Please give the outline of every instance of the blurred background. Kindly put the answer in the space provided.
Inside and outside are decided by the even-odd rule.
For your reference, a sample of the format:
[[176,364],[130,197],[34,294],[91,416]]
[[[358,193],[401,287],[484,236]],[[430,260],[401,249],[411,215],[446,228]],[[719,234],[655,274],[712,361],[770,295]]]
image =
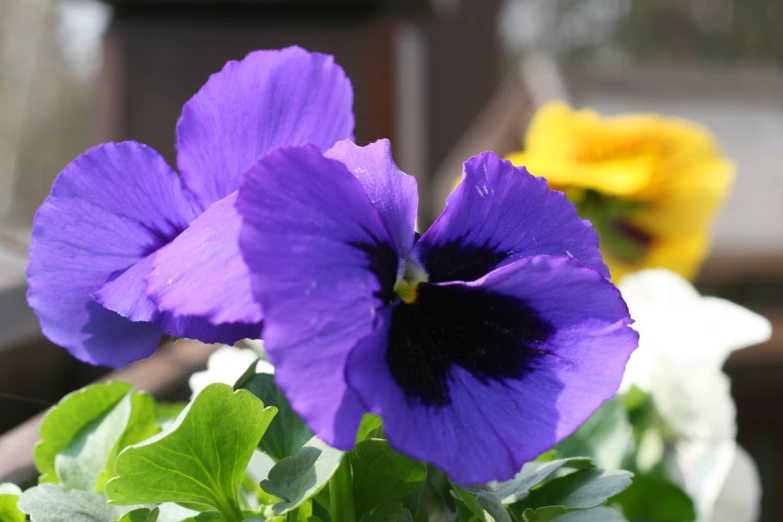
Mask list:
[[417,177],[422,191],[420,223],[428,224],[439,211],[464,159],[486,148],[504,154],[520,147],[524,130],[537,105],[560,97],[577,106],[589,105],[607,114],[646,110],[687,117],[707,125],[738,168],[736,187],[716,224],[714,250],[697,283],[701,292],[726,297],[769,317],[777,329],[771,342],[736,354],[727,365],[739,411],[739,440],[755,458],[764,479],[764,521],[783,520],[783,270],[783,30],[783,0],[113,0],[0,0],[0,412],[0,434],[46,407],[68,391],[100,376],[104,370],[82,366],[43,339],[24,299],[26,255],[32,218],[57,173],[78,154],[102,141],[134,139],[152,145],[173,162],[174,128],[182,105],[227,59],[240,59],[250,50],[295,45],[333,54],[354,82],[358,143],[391,137],[399,167]]

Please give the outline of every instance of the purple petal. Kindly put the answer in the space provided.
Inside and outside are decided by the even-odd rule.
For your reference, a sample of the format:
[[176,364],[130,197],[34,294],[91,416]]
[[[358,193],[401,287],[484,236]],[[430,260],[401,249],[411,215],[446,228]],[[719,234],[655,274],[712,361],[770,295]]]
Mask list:
[[262,319],[261,308],[251,294],[249,273],[239,251],[239,234],[242,221],[235,207],[237,192],[215,203],[203,214],[194,220],[187,229],[170,244],[159,251],[154,262],[153,269],[147,277],[147,292],[160,309],[179,315],[203,317],[214,324],[235,323],[260,323]]
[[[93,296],[98,303],[130,320],[155,323],[164,332],[172,336],[196,339],[206,343],[218,343],[232,344],[244,338],[259,338],[261,330],[259,321],[237,319],[233,320],[225,320],[213,323],[209,318],[196,315],[175,315],[161,309],[147,297],[148,287],[146,280],[161,254],[172,249],[171,244],[149,255],[105,283]],[[244,267],[236,243],[238,236],[238,230],[234,235],[233,253],[237,257],[228,263],[228,267],[234,264]],[[204,278],[201,286],[206,290],[217,274],[202,274]],[[172,259],[172,265],[188,264],[189,257],[183,256],[177,264],[176,259]],[[208,299],[214,296],[196,291],[196,294]],[[255,303],[249,302],[251,309],[259,309]],[[201,268],[197,265],[192,268],[197,272]],[[244,291],[249,295],[249,288]]]
[[619,293],[602,275],[569,259],[543,256],[518,261],[503,267],[474,282],[421,286],[416,304],[399,304],[380,313],[375,331],[351,352],[345,374],[350,386],[370,411],[382,416],[388,441],[399,451],[442,467],[455,482],[466,485],[509,479],[527,462],[556,444],[583,422],[603,401],[613,396],[621,381],[626,361],[639,341]]
[[103,306],[134,322],[154,322],[155,318],[160,314],[154,302],[147,298],[145,277],[151,270],[157,251],[155,251],[124,270],[113,274],[92,296],[94,300]]
[[[88,151],[70,163],[55,181],[52,191],[36,214],[30,251],[28,302],[39,317],[44,334],[54,342],[65,347],[77,358],[94,364],[119,366],[150,355],[159,342],[161,330],[149,324],[133,323],[101,307],[90,296],[109,280],[122,278],[122,274],[181,232],[197,214],[197,205],[183,188],[179,177],[153,149],[134,142],[100,145]],[[142,291],[135,294],[133,302],[126,300],[122,303],[123,309],[134,310],[137,317],[143,317],[153,308]],[[138,276],[138,270],[129,272],[128,281]]]
[[429,230],[422,236],[416,247],[420,260],[427,268],[432,282],[476,280],[496,268],[524,258],[537,255],[568,256],[609,278],[609,271],[603,263],[598,247],[598,237],[590,223],[579,218],[572,203],[567,200],[564,194],[548,189],[546,180],[532,176],[522,167],[516,167],[488,151],[468,160],[464,165],[463,181],[447,199],[446,208]]
[[417,184],[415,178],[406,174],[399,169],[392,158],[390,141],[383,139],[363,147],[358,146],[349,140],[338,142],[333,148],[326,152],[325,156],[341,161],[356,177],[380,214],[401,256],[405,256],[413,244],[418,201]]
[[377,309],[392,296],[399,260],[381,217],[358,181],[342,163],[324,157],[315,146],[276,149],[252,166],[239,190],[237,208],[244,222],[240,236],[240,250],[250,270],[253,294],[263,309],[265,349],[276,368],[276,380],[294,408],[317,435],[331,445],[344,449],[352,447],[364,409],[345,383],[343,369],[349,351],[360,340],[370,334]]
[[164,332],[175,337],[185,337],[195,339],[208,344],[217,343],[232,345],[242,339],[257,339],[261,337],[261,324],[251,324],[236,322],[230,322],[214,325],[203,317],[185,316],[174,316],[168,313],[160,313],[156,319],[156,324],[159,324]]
[[242,174],[257,160],[274,148],[289,145],[314,144],[324,152],[339,140],[352,138],[354,125],[352,109],[353,93],[350,82],[331,56],[309,52],[297,47],[291,47],[281,50],[252,52],[241,61],[229,61],[221,72],[214,74],[201,89],[184,107],[177,129],[178,166],[187,186],[197,195],[204,208],[234,192],[238,187]]

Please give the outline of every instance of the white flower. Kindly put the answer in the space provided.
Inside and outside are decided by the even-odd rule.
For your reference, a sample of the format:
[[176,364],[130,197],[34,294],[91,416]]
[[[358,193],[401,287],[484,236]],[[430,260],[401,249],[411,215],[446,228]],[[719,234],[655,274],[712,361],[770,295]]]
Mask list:
[[736,410],[730,394],[730,381],[722,371],[722,367],[731,352],[768,340],[771,334],[771,324],[766,319],[744,308],[723,299],[701,296],[686,280],[668,270],[657,269],[642,271],[624,278],[619,286],[635,322],[634,327],[640,334],[640,345],[629,361],[621,388],[621,393],[634,385],[651,394],[657,410],[678,437],[672,459],[681,474],[684,487],[695,500],[700,522],[710,520],[715,504],[737,455],[736,437]]
[[[209,357],[206,370],[192,374],[189,380],[189,385],[191,389],[193,398],[203,389],[211,383],[225,383],[233,386],[236,382],[248,368],[263,352],[263,345],[261,341],[255,341],[243,340],[242,343],[253,348],[242,348],[225,345],[220,347]],[[258,363],[256,369],[257,373],[274,373],[274,367],[268,362],[262,359]]]
[[739,445],[736,449],[735,458],[717,502],[711,522],[755,522],[760,516],[761,489],[759,475],[751,458]]

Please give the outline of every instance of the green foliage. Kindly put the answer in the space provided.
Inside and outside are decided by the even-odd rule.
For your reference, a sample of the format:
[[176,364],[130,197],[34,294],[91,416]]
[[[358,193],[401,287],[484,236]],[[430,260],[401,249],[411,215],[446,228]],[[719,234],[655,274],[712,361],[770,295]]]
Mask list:
[[386,441],[378,439],[369,439],[358,443],[350,455],[353,474],[353,489],[355,510],[358,516],[403,497],[417,489],[421,483],[425,480],[427,473],[426,465],[419,461],[413,460],[391,449]]
[[22,493],[19,487],[10,483],[0,484],[0,521],[5,522],[25,522],[26,518],[23,512],[17,506],[19,497]]
[[159,515],[157,522],[184,522],[182,521],[192,522],[199,513],[197,511],[191,510],[174,503],[163,503],[158,505]]
[[358,431],[356,441],[358,443],[369,438],[382,438],[383,420],[378,416],[367,412],[363,417]]
[[55,466],[60,483],[67,488],[102,491],[105,484],[114,474],[114,462],[119,452],[127,446],[145,440],[159,431],[156,421],[156,410],[154,400],[148,394],[133,391],[129,391],[109,410],[82,428],[66,448],[55,457]]
[[19,509],[30,516],[31,522],[112,522],[121,518],[129,509],[128,507],[108,505],[103,494],[92,491],[69,490],[59,485],[45,483],[27,490],[21,496],[18,503]]
[[624,404],[617,398],[607,401],[584,423],[570,436],[561,442],[557,447],[557,453],[562,456],[571,457],[579,456],[592,458],[599,466],[610,469],[620,469],[625,458],[632,451],[634,443],[633,432]]
[[571,511],[590,509],[602,505],[609,499],[630,486],[632,474],[626,471],[608,471],[594,468],[579,470],[562,477],[556,478],[533,490],[525,500],[516,504],[512,505],[513,512],[527,522],[548,522]]
[[[221,514],[217,512],[213,511],[199,513],[193,516],[177,522],[225,522],[225,520]],[[248,518],[244,518],[241,522],[259,522],[253,516]],[[157,522],[165,522],[160,520]]]
[[408,510],[400,503],[390,503],[375,510],[371,513],[366,514],[362,517],[361,522],[413,522],[413,518],[409,510]]
[[615,496],[613,501],[621,506],[626,517],[631,520],[638,520],[648,522],[690,522],[696,519],[696,514],[693,502],[687,494],[679,487],[663,477],[648,475],[635,475],[632,486]]
[[[104,470],[98,478],[97,489],[101,492],[105,485],[115,474],[114,463],[119,453],[127,447],[141,442],[159,433],[160,428],[157,422],[158,413],[154,399],[149,394],[142,392],[134,392],[130,398],[130,415],[120,438],[115,443],[104,465]],[[127,395],[120,403],[126,400]]]
[[530,489],[539,484],[562,468],[582,469],[594,467],[593,461],[588,458],[580,457],[569,458],[549,461],[534,461],[525,464],[520,472],[511,480],[507,482],[493,484],[493,488],[503,504],[512,504],[525,499],[529,496]]
[[[625,403],[609,401],[567,441],[524,467],[511,481],[464,487],[453,484],[442,471],[394,451],[386,441],[381,418],[367,413],[360,424],[354,449],[346,453],[330,447],[312,435],[278,389],[271,375],[254,373],[254,364],[233,388],[223,384],[209,385],[189,405],[160,403],[126,383],[97,384],[70,395],[49,412],[42,427],[42,442],[36,447],[36,461],[43,474],[42,484],[22,493],[12,485],[0,486],[0,522],[24,522],[26,512],[33,522],[341,522],[548,522],[552,521],[625,522],[620,513],[603,505],[610,499],[628,514],[653,490],[662,498],[667,498],[666,488],[644,476],[626,494],[618,494],[630,484],[630,472],[600,470],[592,458],[614,463],[628,451],[602,445],[624,446],[630,439]],[[251,479],[247,469],[254,451],[260,451],[276,462],[259,484]],[[677,489],[672,501],[681,508],[683,492]],[[643,399],[635,405],[642,411],[649,406]]]
[[[272,375],[264,373],[245,374],[235,385],[235,389],[243,389],[250,392],[262,401],[265,405],[277,408],[278,412],[260,442],[258,448],[276,461],[293,456],[313,437],[312,432],[307,428],[302,420],[292,409],[281,391],[276,385]],[[251,369],[255,368],[257,362],[253,362]]]
[[590,509],[571,512],[557,518],[555,522],[627,522],[625,518],[617,511],[608,507],[602,507],[604,506]]
[[314,437],[293,456],[282,459],[270,470],[268,479],[261,482],[261,487],[264,491],[282,500],[272,506],[272,513],[278,516],[295,509],[322,490],[337,470],[344,456],[343,452],[330,447],[322,442],[318,438]]
[[142,443],[126,448],[116,459],[115,469],[117,476],[106,484],[105,493],[112,503],[125,505],[166,502],[184,503],[201,511],[214,509],[221,513],[227,522],[242,520],[238,498],[241,482],[253,452],[276,411],[273,407],[265,408],[262,402],[245,390],[234,392],[228,385],[212,384],[203,390],[168,430]]
[[580,193],[574,202],[577,206],[577,212],[582,218],[590,220],[593,226],[601,239],[601,247],[619,259],[631,262],[637,261],[644,254],[645,248],[644,242],[638,238],[613,225],[619,221],[626,220],[633,216],[645,207],[644,203],[630,201],[616,197],[603,194],[595,190],[589,189]]
[[157,508],[150,509],[148,508],[140,508],[128,512],[121,517],[117,522],[157,522],[161,511]]
[[506,510],[497,494],[490,486],[477,486],[466,488],[455,486],[456,492],[471,512],[475,515],[483,522],[490,522],[486,515],[490,515],[495,522],[511,522],[511,518],[509,514]]
[[167,427],[176,420],[176,419],[187,406],[188,402],[159,402],[156,404],[157,414],[157,423],[163,428]]
[[56,471],[56,457],[68,447],[81,431],[96,419],[103,415],[121,400],[133,388],[130,384],[123,382],[108,382],[91,385],[67,395],[55,406],[46,415],[42,422],[40,430],[40,439],[34,450],[34,458],[36,466],[41,475],[40,482],[59,482]]

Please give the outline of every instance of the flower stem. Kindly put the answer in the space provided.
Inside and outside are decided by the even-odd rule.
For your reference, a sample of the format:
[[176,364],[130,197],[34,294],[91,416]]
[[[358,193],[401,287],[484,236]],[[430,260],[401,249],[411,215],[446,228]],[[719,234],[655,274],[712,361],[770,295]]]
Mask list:
[[241,522],[244,518],[242,514],[241,510],[238,505],[234,502],[227,502],[222,506],[218,507],[218,511],[226,522]]
[[348,522],[355,522],[356,517],[354,504],[352,471],[349,460],[346,456],[342,461],[338,469],[329,481],[329,488],[331,507],[331,517],[333,521]]

